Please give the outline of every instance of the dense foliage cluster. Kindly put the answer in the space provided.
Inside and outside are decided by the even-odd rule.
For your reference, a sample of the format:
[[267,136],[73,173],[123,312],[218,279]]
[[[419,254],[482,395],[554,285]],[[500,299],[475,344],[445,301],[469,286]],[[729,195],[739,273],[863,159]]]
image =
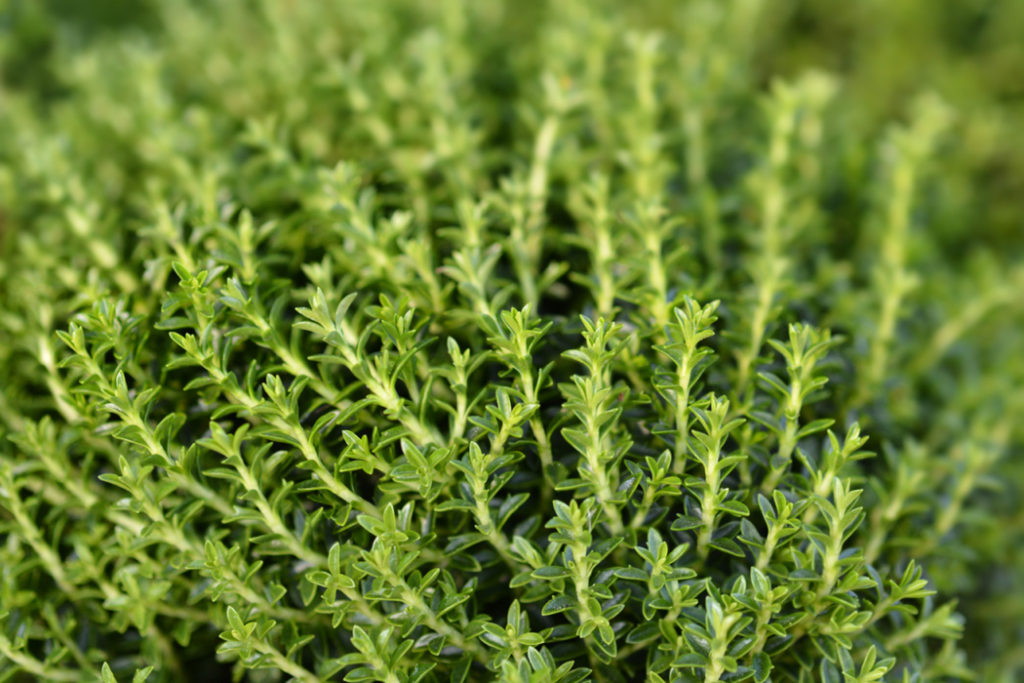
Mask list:
[[760,0],[485,2],[160,1],[87,3],[0,1],[0,68],[0,679],[18,681],[505,681],[512,683],[731,681],[1012,681],[1024,664],[1024,380],[1020,189],[1024,165],[1019,132],[1020,2],[807,2]]

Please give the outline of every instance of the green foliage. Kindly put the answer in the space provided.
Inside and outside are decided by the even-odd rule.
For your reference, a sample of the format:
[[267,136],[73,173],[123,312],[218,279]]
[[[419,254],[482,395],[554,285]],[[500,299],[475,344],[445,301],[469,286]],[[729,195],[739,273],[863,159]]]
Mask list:
[[[0,681],[268,681],[747,682],[1014,681],[1024,670],[1024,452],[1024,278],[1018,189],[1024,180],[1019,94],[1021,11],[1017,2],[867,2],[848,9],[817,1],[564,2],[216,2],[78,3],[0,0],[0,66],[0,642]],[[927,60],[930,79],[911,93],[903,65]]]

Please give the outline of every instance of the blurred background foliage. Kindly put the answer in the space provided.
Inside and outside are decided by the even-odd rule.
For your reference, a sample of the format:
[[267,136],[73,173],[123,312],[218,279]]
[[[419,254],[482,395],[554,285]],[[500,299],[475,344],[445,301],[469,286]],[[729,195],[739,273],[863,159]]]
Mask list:
[[[842,77],[842,104],[845,124],[857,129],[844,138],[862,140],[858,132],[880,130],[885,122],[905,116],[910,93],[934,91],[951,104],[958,117],[956,143],[941,160],[958,172],[936,174],[947,179],[939,192],[944,201],[934,226],[951,258],[963,253],[967,241],[991,243],[1003,257],[1014,258],[1022,252],[1020,199],[1024,192],[1024,4],[1015,0],[959,0],[951,3],[926,0],[867,0],[839,3],[828,0],[775,0],[763,4],[752,2],[710,4],[710,12],[741,12],[744,5],[750,6],[751,25],[742,27],[749,37],[750,82],[762,86],[779,77],[792,77],[814,67]],[[141,40],[158,40],[176,1],[120,0],[84,3],[73,0],[0,0],[0,66],[4,94],[23,93],[44,109],[67,92],[69,85],[61,76],[61,49],[103,39],[113,33],[135,35]],[[492,79],[512,83],[506,71],[514,55],[537,55],[535,26],[547,8],[544,0],[493,1],[486,4],[501,32],[487,38],[494,58]],[[626,4],[606,3],[610,10],[631,16],[630,26],[685,35],[692,2],[640,0]],[[405,0],[388,4],[397,21],[422,22],[420,3]],[[862,158],[849,163],[867,163],[867,149]]]

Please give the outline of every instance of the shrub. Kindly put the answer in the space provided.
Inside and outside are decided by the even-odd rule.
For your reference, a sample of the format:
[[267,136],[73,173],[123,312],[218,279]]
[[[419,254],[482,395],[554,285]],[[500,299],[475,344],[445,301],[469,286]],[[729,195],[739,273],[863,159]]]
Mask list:
[[[98,8],[7,1],[0,148],[0,518],[0,677],[8,680],[499,681],[872,681],[1013,680],[1024,662],[1020,495],[1023,392],[1020,210],[1008,188],[1024,177],[1002,74],[1021,59],[1004,42],[1023,23],[1015,3],[878,5],[876,17],[835,15],[828,4],[716,3],[485,3],[155,2]],[[836,33],[881,46],[845,72],[807,71]],[[905,72],[880,73],[885,54],[932,55],[936,92],[904,93]],[[977,25],[963,39],[944,26],[969,17]],[[965,53],[977,59],[963,77],[954,66]]]

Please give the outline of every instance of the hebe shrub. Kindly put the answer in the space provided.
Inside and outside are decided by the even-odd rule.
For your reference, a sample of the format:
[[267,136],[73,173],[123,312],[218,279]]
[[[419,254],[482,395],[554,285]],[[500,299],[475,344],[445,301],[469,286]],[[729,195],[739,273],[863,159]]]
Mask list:
[[[1013,28],[1024,29],[1019,3],[886,2],[842,13],[829,3],[735,2],[260,2],[2,3],[0,167],[0,679],[18,681],[649,681],[1013,681],[1024,663],[1021,496],[1024,382],[1019,188],[1023,146],[1013,121]],[[917,72],[892,55],[930,60],[933,87],[907,88]]]

